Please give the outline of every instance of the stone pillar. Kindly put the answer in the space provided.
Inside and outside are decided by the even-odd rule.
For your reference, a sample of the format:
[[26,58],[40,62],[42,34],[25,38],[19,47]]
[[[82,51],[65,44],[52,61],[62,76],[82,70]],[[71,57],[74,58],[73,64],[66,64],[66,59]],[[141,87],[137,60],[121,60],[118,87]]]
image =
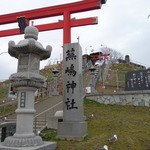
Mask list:
[[58,75],[59,71],[57,69],[53,69],[55,70],[52,70],[53,74],[53,82],[52,95],[54,96],[58,96],[59,94],[58,90],[57,92],[58,80]]
[[84,113],[83,108],[83,87],[82,68],[82,51],[80,46],[78,43],[75,43],[71,44],[65,44],[64,47],[64,68],[63,72],[64,76],[64,97],[63,101],[64,105],[63,112],[64,116],[63,117],[63,122],[59,122],[58,125],[58,138],[62,139],[73,140],[79,140],[77,141],[83,140],[83,139],[87,134],[87,124],[85,121]]
[[[18,128],[16,128],[16,132],[14,136],[15,137],[22,137],[22,133],[24,136],[31,137],[34,135],[33,130],[33,120],[35,111],[34,106],[34,99],[36,88],[32,87],[18,87],[19,94],[18,97],[18,109],[16,111],[17,116],[17,120],[16,125]],[[24,126],[22,127],[21,125],[23,124]]]
[[91,72],[90,77],[90,81],[91,93],[96,93],[95,86],[95,80],[94,82],[95,78],[95,72],[96,68],[93,66],[92,65],[90,69],[89,69]]
[[25,30],[25,39],[20,41],[17,45],[14,41],[9,41],[9,47],[8,51],[11,56],[17,58],[18,60],[18,68],[17,73],[13,74],[10,76],[10,80],[13,86],[17,88],[18,88],[18,107],[16,111],[17,116],[16,129],[16,133],[11,137],[7,137],[4,142],[0,145],[0,149],[7,150],[26,150],[24,149],[41,150],[45,149],[54,150],[56,147],[56,143],[46,143],[42,141],[41,137],[34,134],[33,131],[33,121],[35,112],[34,105],[35,93],[37,89],[38,88],[42,87],[45,81],[45,77],[44,77],[39,74],[39,70],[40,60],[43,60],[49,58],[51,53],[51,46],[47,46],[45,50],[42,45],[37,41],[38,37],[38,29],[32,26],[31,27],[27,27]]
[[130,59],[129,55],[126,55],[125,58],[125,62],[126,64],[130,64]]

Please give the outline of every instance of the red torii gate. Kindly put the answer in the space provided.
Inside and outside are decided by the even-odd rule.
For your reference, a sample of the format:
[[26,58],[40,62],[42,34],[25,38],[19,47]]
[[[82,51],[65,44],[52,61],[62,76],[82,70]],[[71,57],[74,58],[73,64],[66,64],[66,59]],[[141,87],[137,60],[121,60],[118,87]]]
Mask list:
[[[0,25],[13,23],[17,22],[17,18],[20,17],[25,16],[28,21],[36,19],[51,17],[63,15],[63,20],[62,22],[58,22],[46,24],[39,25],[35,26],[41,31],[54,30],[59,29],[63,29],[63,44],[67,43],[71,43],[71,27],[74,27],[87,25],[98,24],[97,17],[92,17],[88,18],[71,20],[71,14],[76,13],[92,10],[101,8],[102,4],[105,4],[107,0],[84,0],[82,1],[72,3],[55,6],[42,8],[38,9],[31,10],[14,13],[4,15],[0,15]],[[19,28],[15,28],[15,29],[4,30],[0,31],[0,37],[15,35],[21,34]]]

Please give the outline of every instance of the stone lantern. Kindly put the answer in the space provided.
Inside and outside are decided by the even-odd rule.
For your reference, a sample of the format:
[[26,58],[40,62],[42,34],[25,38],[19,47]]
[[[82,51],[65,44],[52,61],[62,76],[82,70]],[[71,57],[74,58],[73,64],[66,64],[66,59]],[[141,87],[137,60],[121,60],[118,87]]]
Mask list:
[[[40,60],[44,60],[50,57],[51,53],[52,47],[48,45],[45,50],[42,45],[42,44],[37,41],[38,37],[38,29],[32,26],[28,26],[25,30],[24,40],[22,40],[17,44],[16,45],[14,41],[10,41],[8,45],[8,53],[13,57],[14,57],[18,59],[18,66],[17,73],[11,75],[10,78],[12,85],[18,89],[18,107],[15,112],[16,112],[17,116],[16,129],[16,133],[11,137],[7,137],[3,143],[2,144],[2,149],[11,150],[17,150],[22,148],[26,149],[39,150],[45,149],[47,147],[51,150],[52,150],[56,147],[56,143],[50,144],[48,144],[42,141],[41,137],[34,134],[33,131],[33,121],[35,112],[34,105],[34,100],[36,89],[42,87],[45,81],[45,77],[41,76],[39,73]],[[0,148],[1,150],[1,145]],[[24,148],[27,147],[29,148]]]
[[53,83],[52,95],[54,96],[58,96],[59,94],[58,90],[57,92],[58,80],[58,74],[59,72],[56,68],[52,70],[53,74],[54,84]]

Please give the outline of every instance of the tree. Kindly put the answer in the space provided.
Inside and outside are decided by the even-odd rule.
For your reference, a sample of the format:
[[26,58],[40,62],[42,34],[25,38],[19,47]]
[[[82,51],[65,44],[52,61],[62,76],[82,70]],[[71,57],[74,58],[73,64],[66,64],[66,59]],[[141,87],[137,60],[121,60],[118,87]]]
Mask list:
[[101,49],[100,47],[100,51],[104,54],[109,54],[109,57],[111,61],[119,59],[123,59],[123,54],[122,54],[116,50],[111,48],[106,47],[102,47]]

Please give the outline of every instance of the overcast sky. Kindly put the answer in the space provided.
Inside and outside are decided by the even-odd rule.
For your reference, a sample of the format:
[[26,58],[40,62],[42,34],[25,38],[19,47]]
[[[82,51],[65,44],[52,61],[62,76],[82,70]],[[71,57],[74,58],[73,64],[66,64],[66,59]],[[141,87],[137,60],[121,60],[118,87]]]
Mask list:
[[[98,24],[72,28],[72,42],[77,42],[78,35],[80,37],[79,41],[83,51],[83,55],[86,51],[86,49],[89,54],[93,48],[96,52],[103,45],[116,50],[124,55],[122,56],[129,55],[131,60],[132,60],[148,67],[150,66],[150,17],[148,20],[148,16],[150,13],[150,0],[107,0],[107,3],[103,5],[101,9],[82,13],[74,14],[70,17],[76,17],[76,19],[89,17],[93,17],[98,16]],[[0,11],[0,15],[5,14],[40,8],[68,3],[75,2],[81,0],[18,0],[1,0]],[[52,53],[50,58],[46,60],[41,62],[41,68],[48,64],[49,59],[52,63],[53,62],[62,58],[62,30],[50,31],[40,32],[38,41],[42,43],[45,48],[47,44],[53,47]],[[17,59],[10,57],[8,53],[3,53],[5,54],[0,55],[0,79],[8,79],[11,73],[16,73],[17,69]],[[8,51],[8,43],[11,39],[16,43],[24,38],[23,34],[18,36],[0,37],[0,53]],[[19,26],[16,24],[10,24],[8,25],[1,25],[0,30],[11,28],[16,28]],[[60,19],[62,19],[61,15],[60,17],[44,19],[44,23],[56,22]],[[34,25],[41,24],[42,20],[34,20]]]

